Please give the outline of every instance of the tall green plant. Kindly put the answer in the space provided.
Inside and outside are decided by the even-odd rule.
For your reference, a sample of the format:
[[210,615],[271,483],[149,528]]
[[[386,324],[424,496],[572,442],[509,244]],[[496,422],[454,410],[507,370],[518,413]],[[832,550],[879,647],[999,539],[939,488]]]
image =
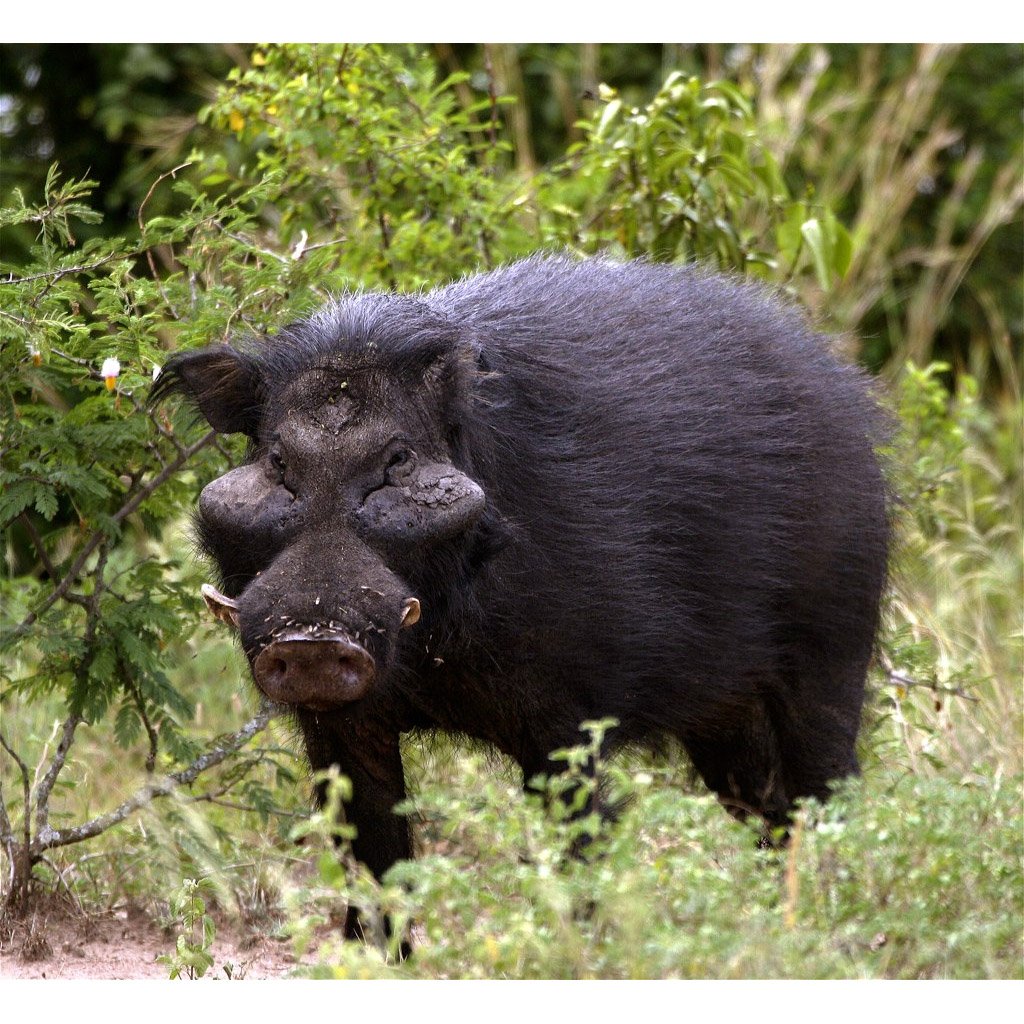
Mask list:
[[413,288],[498,263],[531,247],[512,204],[516,189],[504,173],[509,147],[497,120],[499,105],[511,102],[511,97],[489,97],[467,107],[460,105],[456,89],[468,76],[457,72],[442,79],[429,55],[411,47],[290,45],[262,47],[253,52],[249,69],[231,72],[229,85],[200,116],[236,134],[247,150],[244,162],[235,164],[220,155],[210,156],[214,168],[203,181],[211,187],[232,179],[259,180],[269,174],[280,176],[274,210],[268,210],[268,229],[285,244],[302,247],[315,229],[337,240],[354,285]]
[[645,107],[628,107],[613,89],[602,87],[600,105],[583,125],[584,140],[570,147],[567,158],[542,181],[538,193],[539,218],[546,242],[567,244],[585,253],[608,250],[670,262],[696,261],[734,272],[749,273],[786,284],[810,272],[826,291],[845,274],[852,256],[852,242],[844,227],[826,207],[793,196],[772,153],[759,137],[753,104],[734,84],[723,80],[709,83],[674,72]]

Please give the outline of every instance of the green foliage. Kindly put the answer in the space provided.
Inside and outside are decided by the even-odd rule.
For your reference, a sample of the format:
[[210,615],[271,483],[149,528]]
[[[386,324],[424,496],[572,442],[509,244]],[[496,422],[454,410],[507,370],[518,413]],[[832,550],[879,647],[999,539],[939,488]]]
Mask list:
[[862,359],[874,367],[900,367],[908,358],[923,366],[937,358],[973,375],[989,393],[1019,388],[1024,309],[1019,280],[1024,256],[1024,179],[1020,173],[1024,157],[1018,116],[1023,53],[1019,46],[831,46],[785,45],[752,49],[735,70],[740,83],[757,94],[758,134],[774,154],[787,181],[814,183],[816,195],[846,223],[854,243],[849,270],[824,301],[813,289],[801,288],[801,298],[838,328],[856,335]]
[[282,243],[302,245],[315,226],[344,247],[349,284],[412,288],[497,262],[527,247],[530,241],[515,223],[508,181],[498,174],[507,145],[497,134],[489,99],[465,109],[458,104],[454,88],[467,77],[460,73],[441,78],[433,61],[413,47],[291,45],[262,47],[253,53],[249,70],[231,72],[231,84],[200,116],[234,133],[248,146],[249,162],[234,169],[228,160],[216,156],[203,184],[214,187],[237,178],[278,177],[275,230]]
[[895,503],[896,546],[892,556],[891,587],[880,644],[880,721],[868,735],[883,761],[896,759],[917,771],[951,770],[965,778],[976,775],[979,765],[997,763],[1015,775],[1023,768],[1020,741],[1024,718],[1019,681],[1024,675],[1024,636],[1021,631],[1024,579],[1024,492],[1019,454],[1024,444],[1024,410],[1019,403],[997,411],[980,402],[978,385],[967,375],[960,375],[952,396],[943,382],[949,368],[941,363],[922,368],[907,365],[894,391],[900,429],[889,455]]
[[[759,849],[757,827],[732,821],[710,796],[686,794],[671,769],[615,762],[605,767],[610,795],[623,805],[619,821],[590,829],[583,857],[576,855],[578,834],[558,793],[577,789],[574,773],[554,778],[545,798],[498,776],[479,757],[465,757],[451,783],[421,782],[414,806],[429,848],[416,860],[395,865],[382,884],[342,869],[327,846],[328,818],[317,823],[325,837],[317,879],[288,896],[297,946],[312,977],[640,979],[645,978],[958,978],[1020,976],[1023,883],[1019,853],[1017,787],[990,777],[967,786],[906,775],[889,788],[876,776],[847,785],[825,808],[810,801],[798,814],[789,846],[780,850]],[[413,926],[414,956],[399,963],[395,937],[362,945],[326,937],[311,955],[311,942],[348,901]],[[572,765],[582,762],[592,753],[589,745],[564,754]]]
[[213,965],[214,959],[210,951],[214,941],[216,930],[214,921],[206,912],[206,904],[200,893],[205,887],[205,881],[185,877],[180,887],[170,898],[170,913],[172,918],[182,929],[177,936],[174,954],[158,956],[157,961],[169,967],[169,978],[173,981],[184,976],[191,980],[202,978]]
[[760,140],[751,101],[732,83],[721,81],[704,84],[697,78],[673,72],[650,103],[641,108],[629,108],[612,88],[602,87],[600,106],[583,126],[585,137],[541,186],[539,201],[545,241],[570,245],[585,252],[616,250],[629,257],[645,256],[660,261],[701,261],[730,271],[751,272],[786,283],[811,267],[824,290],[847,271],[853,250],[850,236],[831,212],[792,197],[772,152]]

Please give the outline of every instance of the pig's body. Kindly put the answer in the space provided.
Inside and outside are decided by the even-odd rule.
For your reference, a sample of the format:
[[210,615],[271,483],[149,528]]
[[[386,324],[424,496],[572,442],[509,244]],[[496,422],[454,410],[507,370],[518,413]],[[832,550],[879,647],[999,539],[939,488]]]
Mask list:
[[[550,770],[549,752],[580,742],[579,722],[612,715],[611,745],[678,736],[709,786],[730,806],[781,824],[796,796],[827,796],[828,782],[857,769],[854,748],[885,571],[888,529],[885,490],[871,444],[880,437],[879,416],[860,373],[837,362],[799,317],[752,288],[692,269],[537,258],[418,297],[355,295],[239,354],[226,346],[180,356],[164,383],[190,393],[217,429],[245,431],[254,439],[253,463],[210,486],[201,503],[202,529],[261,687],[295,706],[313,767],[337,764],[352,780],[356,854],[378,873],[411,852],[405,823],[390,811],[404,793],[398,738],[404,730],[440,728],[489,741],[518,761],[526,776]],[[298,628],[329,652],[303,645]],[[345,654],[357,643],[372,661]]]

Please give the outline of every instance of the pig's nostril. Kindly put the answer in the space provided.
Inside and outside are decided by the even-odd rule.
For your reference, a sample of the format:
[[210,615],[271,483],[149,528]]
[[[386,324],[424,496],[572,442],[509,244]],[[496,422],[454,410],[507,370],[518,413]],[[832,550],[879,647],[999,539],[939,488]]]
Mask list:
[[369,652],[359,644],[344,638],[313,638],[292,635],[281,637],[258,655],[253,665],[253,673],[258,686],[272,699],[284,703],[320,707],[337,706],[360,698],[371,684],[375,671],[375,662]]

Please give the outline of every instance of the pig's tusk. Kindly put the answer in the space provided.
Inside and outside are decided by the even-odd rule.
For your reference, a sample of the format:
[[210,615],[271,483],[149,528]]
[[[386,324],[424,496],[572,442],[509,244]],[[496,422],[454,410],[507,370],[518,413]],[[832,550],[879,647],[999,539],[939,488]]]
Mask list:
[[201,593],[208,607],[215,617],[236,629],[239,627],[239,613],[237,601],[222,594],[210,584],[202,584]]
[[419,621],[421,612],[420,603],[415,597],[409,597],[404,604],[402,616],[400,624],[400,628],[411,626]]

